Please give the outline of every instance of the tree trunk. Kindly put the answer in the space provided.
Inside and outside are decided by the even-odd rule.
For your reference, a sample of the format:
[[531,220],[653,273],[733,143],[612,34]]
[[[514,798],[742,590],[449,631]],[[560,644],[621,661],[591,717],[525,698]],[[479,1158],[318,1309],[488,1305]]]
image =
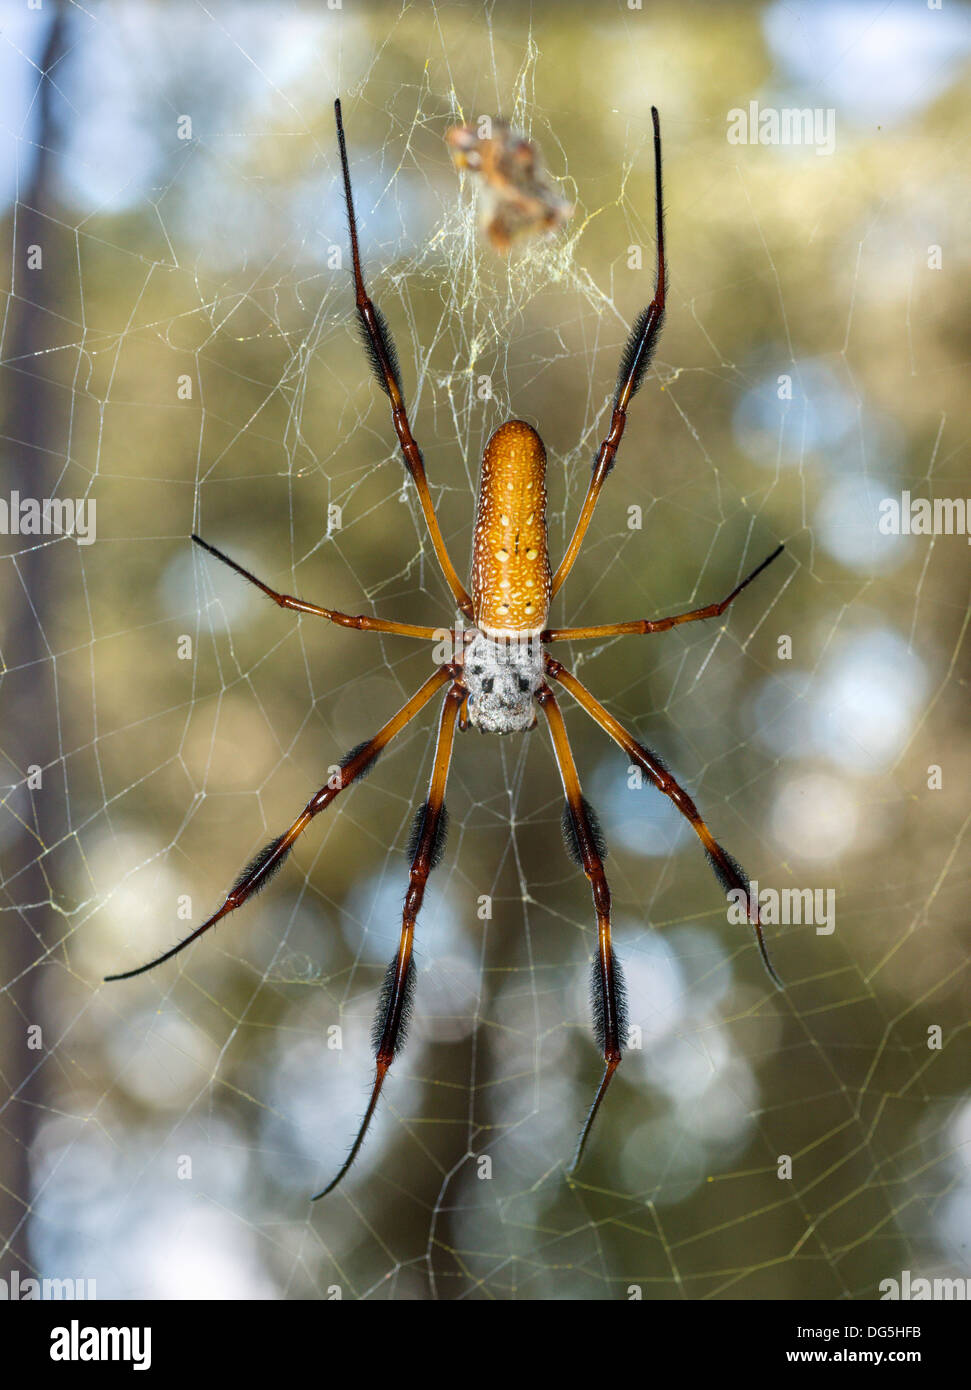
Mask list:
[[[32,1269],[28,1243],[31,1144],[43,1109],[52,1038],[42,1016],[40,987],[44,952],[63,930],[48,910],[54,893],[48,851],[64,832],[64,767],[58,756],[54,656],[48,645],[48,618],[55,595],[62,548],[75,542],[30,536],[3,536],[2,584],[5,627],[0,674],[0,722],[4,763],[0,778],[9,791],[2,830],[16,827],[13,840],[4,844],[0,869],[0,1212],[0,1278],[17,1268],[25,1278]],[[51,244],[54,209],[52,155],[58,136],[51,73],[65,54],[67,24],[62,4],[37,12],[37,23],[47,23],[36,115],[21,144],[26,154],[34,141],[34,169],[11,215],[12,296],[8,299],[0,349],[0,370],[3,374],[3,493],[38,499],[54,496],[66,449],[59,354],[43,355],[65,328],[59,316],[59,289],[66,281]],[[28,247],[41,247],[42,268],[28,269]],[[29,767],[41,768],[41,786],[28,785]]]

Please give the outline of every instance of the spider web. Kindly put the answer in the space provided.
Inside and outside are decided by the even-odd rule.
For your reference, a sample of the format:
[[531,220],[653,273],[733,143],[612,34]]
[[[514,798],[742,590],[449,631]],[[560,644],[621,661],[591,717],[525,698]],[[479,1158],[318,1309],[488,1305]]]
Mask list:
[[[964,536],[879,536],[882,497],[966,495],[964,141],[967,10],[901,4],[612,8],[423,6],[48,5],[5,26],[5,459],[10,491],[96,503],[97,537],[4,536],[0,1154],[0,1274],[96,1280],[99,1297],[596,1298],[873,1298],[885,1277],[971,1274],[971,1115],[967,1087],[967,555]],[[651,102],[661,109],[666,161],[670,318],[583,551],[551,620],[593,623],[673,612],[719,599],[782,538],[788,549],[720,621],[556,652],[683,780],[714,831],[763,887],[833,890],[836,931],[787,924],[768,930],[785,993],[770,988],[747,928],[732,925],[692,833],[563,695],[578,768],[607,833],[616,947],[627,977],[634,1038],[573,1181],[564,1172],[600,1073],[586,997],[596,927],[588,887],[560,847],[561,792],[543,728],[524,739],[458,738],[449,789],[450,840],[419,919],[417,1012],[362,1155],[340,1191],[312,1207],[355,1135],[373,1073],[368,1034],[383,971],[398,942],[408,828],[428,782],[434,705],[304,836],[274,886],[172,963],[124,985],[100,982],[175,943],[218,904],[246,860],[289,823],[343,753],[376,730],[429,673],[425,646],[284,614],[187,541],[194,529],[280,589],[341,609],[446,626],[454,615],[355,331],[331,111],[342,94],[369,287],[396,335],[409,409],[453,559],[466,568],[478,459],[491,430],[511,415],[537,423],[549,449],[553,562],[565,547],[609,413],[614,374],[629,323],[653,292]],[[446,127],[496,113],[537,141],[575,216],[562,233],[498,259],[479,238],[472,186],[450,167]],[[754,101],[837,110],[837,152],[727,143],[726,112]]]

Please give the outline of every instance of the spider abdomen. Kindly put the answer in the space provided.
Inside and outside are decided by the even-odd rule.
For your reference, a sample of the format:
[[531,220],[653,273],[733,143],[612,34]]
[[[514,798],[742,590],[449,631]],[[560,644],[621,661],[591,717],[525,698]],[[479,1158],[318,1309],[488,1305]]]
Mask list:
[[551,582],[546,527],[545,447],[536,431],[525,422],[513,420],[497,428],[486,445],[481,466],[472,558],[472,595],[475,623],[485,634],[537,634],[544,628],[550,599]]

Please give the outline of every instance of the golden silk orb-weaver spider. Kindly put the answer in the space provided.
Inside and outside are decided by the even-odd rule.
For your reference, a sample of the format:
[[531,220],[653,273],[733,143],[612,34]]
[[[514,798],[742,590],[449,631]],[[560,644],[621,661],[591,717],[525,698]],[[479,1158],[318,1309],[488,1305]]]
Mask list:
[[550,183],[537,145],[499,118],[482,117],[477,123],[451,127],[445,135],[456,169],[468,171],[480,182],[481,227],[493,249],[501,254],[507,253],[516,241],[541,233],[555,231],[572,217],[574,209]]
[[[536,430],[516,419],[495,430],[483,453],[474,533],[470,594],[464,587],[448,555],[430,495],[422,457],[407,419],[396,352],[388,325],[367,294],[362,270],[340,102],[335,102],[335,115],[351,246],[356,303],[365,348],[378,383],[388,398],[405,465],[417,490],[431,542],[461,617],[453,635],[452,659],[440,666],[380,731],[345,755],[336,774],[314,795],[288,829],[264,848],[243,870],[220,908],[181,942],[144,966],[106,978],[116,980],[135,977],[169,960],[264,887],[311,821],[372,767],[379,755],[439,692],[445,691],[427,800],[416,812],[408,851],[411,863],[398,949],[387,970],[373,1029],[376,1071],[367,1109],[344,1165],[317,1197],[330,1193],[345,1176],[361,1148],[386,1077],[404,1037],[414,987],[413,940],[428,877],[443,856],[446,832],[445,794],[456,727],[501,735],[531,730],[543,713],[564,790],[563,832],[568,851],[590,882],[597,921],[597,946],[593,962],[592,995],[595,1033],[604,1064],[602,1078],[582,1129],[571,1168],[578,1165],[596,1115],[619,1063],[627,1036],[624,981],[611,942],[610,894],[603,866],[606,851],[597,818],[584,796],[553,684],[563,687],[691,824],[725,893],[742,891],[762,959],[775,985],[782,987],[769,958],[758,913],[742,868],[716,841],[691,798],[653,753],[634,738],[572,673],[545,651],[549,642],[662,632],[684,623],[720,616],[749,583],[783,551],[781,544],[722,601],[671,616],[575,628],[548,628],[548,608],[573,566],[624,433],[630,401],[642,383],[663,322],[666,284],[659,116],[653,107],[657,257],[654,298],[634,323],[620,366],[609,431],[600,445],[579,518],[563,559],[552,572],[547,551],[545,449]],[[191,539],[286,609],[325,618],[341,626],[439,642],[442,629],[338,612],[277,592],[195,534]]]

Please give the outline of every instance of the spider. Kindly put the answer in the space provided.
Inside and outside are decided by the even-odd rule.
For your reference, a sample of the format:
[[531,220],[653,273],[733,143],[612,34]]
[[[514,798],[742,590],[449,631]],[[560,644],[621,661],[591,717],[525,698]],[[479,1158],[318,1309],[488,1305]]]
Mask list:
[[539,148],[498,117],[489,123],[491,133],[487,137],[477,125],[468,124],[449,128],[445,137],[457,169],[470,171],[481,183],[480,199],[482,228],[494,250],[502,254],[508,252],[515,241],[538,233],[554,230],[568,221],[575,211],[548,182]]
[[[610,895],[603,865],[606,849],[596,815],[584,796],[554,685],[563,687],[693,826],[723,891],[743,890],[761,958],[776,987],[783,986],[772,965],[744,870],[716,841],[692,800],[655,754],[633,737],[573,674],[545,650],[550,642],[663,632],[684,623],[716,617],[784,550],[780,545],[721,601],[670,616],[572,628],[547,628],[548,607],[572,569],[623,436],[630,402],[643,382],[663,322],[666,284],[659,115],[652,106],[657,246],[654,298],[635,320],[620,364],[609,432],[599,446],[584,501],[568,549],[554,572],[549,562],[546,526],[545,447],[530,424],[515,419],[500,426],[486,444],[480,474],[469,592],[462,583],[448,555],[432,501],[421,455],[407,419],[396,351],[387,322],[368,296],[362,271],[340,100],[336,101],[335,116],[352,255],[356,307],[364,346],[379,386],[386,395],[406,467],[417,491],[431,543],[460,615],[453,633],[452,660],[442,663],[382,729],[344,755],[337,773],[316,793],[285,832],[270,842],[242,871],[220,908],[178,944],[142,967],[107,977],[109,981],[133,978],[171,959],[266,885],[312,820],[373,767],[381,752],[444,689],[428,797],[415,815],[408,850],[411,863],[398,949],[386,972],[373,1029],[376,1069],[367,1109],[344,1164],[315,1200],[333,1191],[348,1172],[361,1148],[392,1062],[403,1044],[414,988],[413,939],[427,880],[444,855],[447,821],[445,794],[456,728],[504,736],[534,729],[539,711],[547,724],[565,796],[562,824],[567,851],[590,882],[598,926],[591,987],[595,1036],[603,1059],[602,1077],[579,1136],[570,1171],[579,1165],[597,1113],[619,1064],[627,1035],[625,987],[611,941]],[[321,617],[347,628],[439,642],[442,629],[334,611],[276,591],[194,533],[191,539],[285,609]]]

